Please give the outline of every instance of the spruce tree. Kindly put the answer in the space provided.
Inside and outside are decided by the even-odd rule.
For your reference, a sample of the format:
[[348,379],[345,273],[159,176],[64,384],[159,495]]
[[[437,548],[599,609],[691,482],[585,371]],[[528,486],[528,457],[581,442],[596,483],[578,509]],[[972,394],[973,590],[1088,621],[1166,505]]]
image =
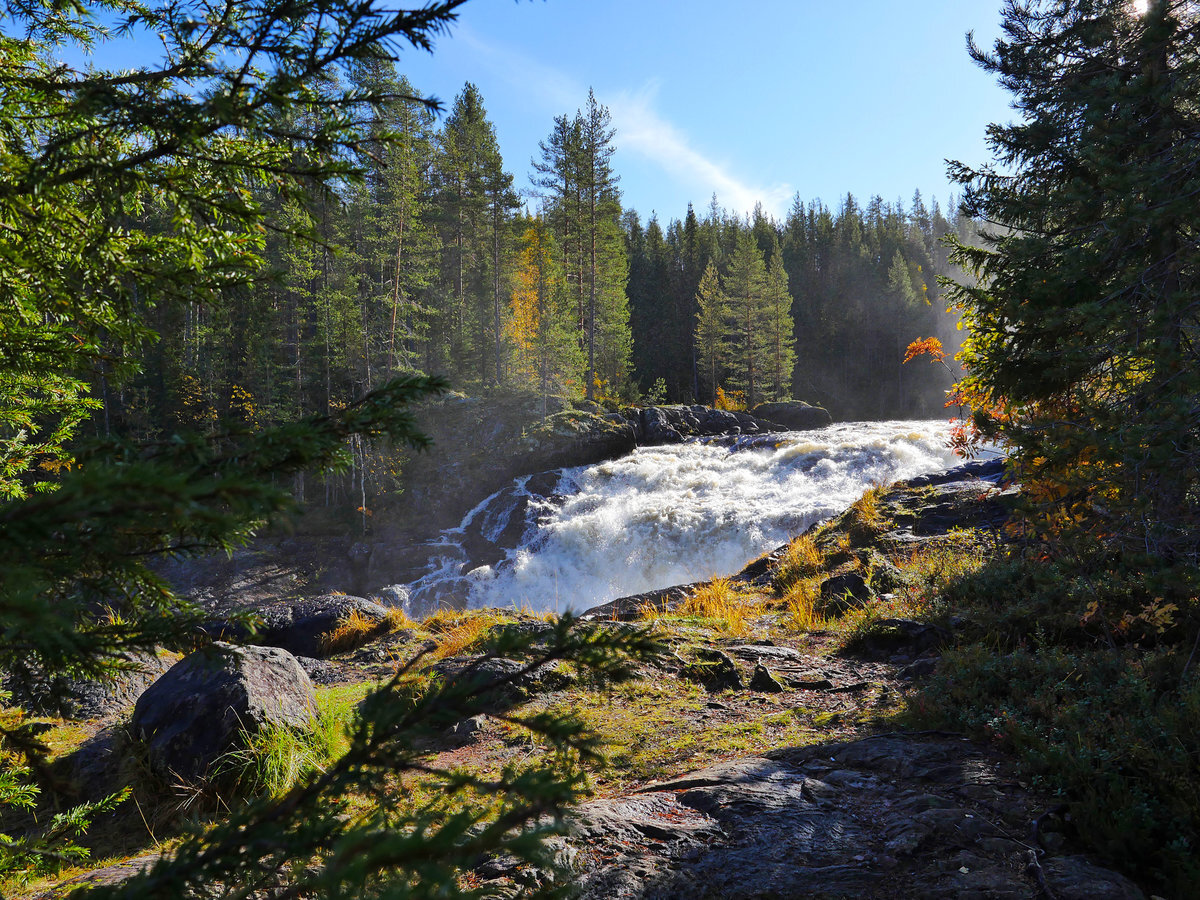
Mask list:
[[698,360],[707,382],[709,403],[716,404],[716,391],[720,384],[720,375],[728,363],[731,349],[728,336],[731,329],[729,302],[721,288],[719,277],[715,264],[710,260],[701,279],[696,298],[697,309],[694,340]]
[[761,400],[764,384],[769,377],[770,370],[768,350],[769,320],[766,304],[766,270],[763,259],[751,231],[747,229],[737,233],[735,248],[726,274],[722,280],[723,290],[728,300],[732,323],[732,342],[735,348],[731,376],[732,383],[745,392],[746,403],[751,407]]
[[766,382],[766,395],[773,400],[783,400],[791,397],[791,385],[795,359],[793,336],[794,324],[791,310],[793,301],[789,288],[787,274],[782,261],[782,252],[778,240],[772,236],[769,261],[767,267],[764,299],[769,365]]
[[1011,91],[1021,120],[988,131],[997,163],[977,170],[955,163],[952,174],[965,186],[964,211],[989,223],[982,248],[959,244],[955,258],[980,279],[952,289],[972,333],[962,353],[970,372],[964,386],[981,410],[978,423],[1012,445],[1014,462],[1040,502],[1038,521],[1050,534],[1068,530],[1167,559],[1199,554],[1196,488],[1200,466],[1200,368],[1194,336],[1200,323],[1200,256],[1195,199],[1200,193],[1200,151],[1196,99],[1200,94],[1200,35],[1195,2],[1150,0],[1144,13],[1128,0],[1088,0],[1081,2],[1011,2],[1004,11],[1004,36],[990,53],[971,46],[972,56]]

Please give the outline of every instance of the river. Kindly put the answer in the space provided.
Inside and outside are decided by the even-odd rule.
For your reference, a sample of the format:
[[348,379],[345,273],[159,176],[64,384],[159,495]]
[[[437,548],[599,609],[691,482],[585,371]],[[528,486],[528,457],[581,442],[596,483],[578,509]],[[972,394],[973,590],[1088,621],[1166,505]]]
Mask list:
[[526,608],[535,611],[579,611],[622,596],[733,573],[754,557],[783,543],[813,523],[841,512],[869,487],[943,469],[959,461],[946,446],[950,426],[943,420],[842,423],[811,431],[690,441],[684,444],[643,448],[614,461],[521,479],[475,506],[458,526],[439,537],[427,574],[409,587],[413,612],[426,612],[440,604]]

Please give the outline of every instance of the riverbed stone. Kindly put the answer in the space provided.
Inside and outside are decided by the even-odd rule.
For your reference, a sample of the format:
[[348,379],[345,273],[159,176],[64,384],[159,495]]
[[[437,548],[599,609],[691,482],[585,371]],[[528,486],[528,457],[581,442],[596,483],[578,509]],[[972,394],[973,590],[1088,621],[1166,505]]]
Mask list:
[[306,727],[317,711],[313,684],[291,653],[276,647],[237,646],[216,642],[183,658],[143,693],[135,706],[131,726],[132,733],[146,744],[150,765],[165,777],[192,781],[210,774],[213,766],[223,755],[241,746],[246,736],[268,724]]
[[767,667],[760,662],[754,668],[749,685],[749,690],[766,693],[781,693],[786,690],[785,686],[778,681]]
[[259,633],[251,639],[255,644],[281,648],[294,655],[320,658],[327,656],[329,651],[325,637],[353,614],[368,622],[378,625],[386,619],[389,610],[379,603],[356,596],[332,593],[317,597],[273,605],[262,612],[263,625]]
[[832,424],[832,418],[828,411],[823,408],[811,405],[802,401],[793,400],[759,404],[749,411],[752,416],[772,422],[796,431],[816,429]]
[[860,572],[847,572],[824,580],[819,587],[821,610],[827,615],[842,615],[851,610],[866,606],[875,595]]
[[742,690],[743,684],[740,673],[734,661],[722,651],[712,648],[702,648],[695,652],[695,659],[681,669],[680,676],[703,685],[708,690],[714,692],[725,690]]

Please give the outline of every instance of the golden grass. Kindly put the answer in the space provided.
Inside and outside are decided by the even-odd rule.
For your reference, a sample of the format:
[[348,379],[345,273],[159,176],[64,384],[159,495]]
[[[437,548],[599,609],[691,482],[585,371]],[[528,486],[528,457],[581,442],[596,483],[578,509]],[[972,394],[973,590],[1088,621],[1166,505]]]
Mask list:
[[881,500],[886,488],[883,484],[877,484],[867,489],[862,496],[849,507],[846,520],[848,531],[853,541],[858,544],[868,542],[887,530],[889,522],[883,511]]
[[811,577],[821,571],[825,562],[823,554],[810,534],[805,534],[793,539],[788,545],[779,561],[773,577],[773,585],[779,594],[785,594],[800,580]]
[[388,609],[384,622],[389,633],[405,629],[414,629],[418,627],[417,623],[408,616],[403,609],[397,607],[393,607]]
[[465,611],[444,609],[438,611],[421,623],[424,628],[435,636],[438,644],[431,654],[435,658],[445,658],[461,654],[482,640],[495,625],[510,621],[506,616],[489,611]]
[[793,629],[806,632],[823,629],[828,624],[825,618],[820,612],[820,578],[811,577],[798,580],[792,584],[783,597],[784,609],[783,624]]
[[326,654],[344,652],[355,649],[370,641],[374,637],[389,629],[387,624],[388,620],[376,621],[354,608],[346,618],[340,620],[333,630],[321,636],[321,645]]
[[677,615],[698,617],[711,620],[719,631],[734,636],[746,634],[750,629],[751,622],[760,610],[760,604],[752,599],[742,596],[729,578],[717,578],[700,587],[683,601],[675,611]]

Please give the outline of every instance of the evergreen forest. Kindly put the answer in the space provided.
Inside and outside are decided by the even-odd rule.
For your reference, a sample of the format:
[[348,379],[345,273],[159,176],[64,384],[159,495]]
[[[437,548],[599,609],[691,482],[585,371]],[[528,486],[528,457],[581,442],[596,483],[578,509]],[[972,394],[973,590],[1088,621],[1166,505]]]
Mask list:
[[[551,120],[528,160],[503,159],[484,95],[470,82],[443,104],[405,77],[401,59],[449,32],[466,0],[397,9],[368,0],[11,0],[0,5],[0,896],[108,898],[388,898],[624,896],[797,896],[828,875],[819,896],[1194,897],[1200,890],[1200,4],[1197,0],[997,0],[1000,36],[987,48],[968,35],[965,53],[1011,95],[1013,121],[987,127],[989,161],[950,161],[957,196],[794,198],[784,214],[726,209],[718,195],[658,217],[623,200],[620,131],[593,90]],[[527,530],[567,505],[564,471],[591,467],[606,484],[652,431],[727,468],[672,495],[715,493],[767,458],[806,478],[849,446],[847,423],[949,418],[921,475],[853,481],[855,499],[796,525],[740,569],[560,611],[557,580],[537,607],[471,608],[465,599],[418,612],[399,577],[367,585],[374,540],[400,571],[414,555],[481,583],[522,562]],[[227,674],[253,658],[285,666],[298,695],[292,719],[238,720],[194,773],[163,763],[157,739],[215,695],[216,711],[185,734],[199,743],[234,718],[232,693],[194,688],[194,672]],[[65,64],[62,47],[87,54],[135,31],[156,35],[162,56],[126,70]],[[792,438],[741,411],[788,399],[822,405],[837,425]],[[503,522],[464,518],[454,537],[494,555],[438,557],[451,540],[387,518],[473,515],[495,497],[510,502]],[[174,672],[190,691],[158,730],[133,724]],[[928,435],[869,432],[867,462],[911,452]],[[717,431],[671,431],[664,405],[703,404]],[[688,517],[669,501],[638,520],[655,538]],[[440,414],[461,414],[458,445],[430,440]],[[278,637],[303,619],[311,629],[294,655]],[[227,564],[226,594],[189,590]],[[69,704],[98,697],[115,705],[90,718]],[[952,454],[986,459],[940,471]],[[711,562],[716,525],[698,539]],[[636,551],[605,565],[634,568]]]
[[[937,277],[954,273],[941,238],[950,232],[969,240],[973,222],[915,194],[909,202],[841,197],[835,207],[797,197],[782,222],[758,207],[747,217],[722,209],[716,196],[699,215],[692,207],[667,223],[622,206],[619,184],[619,141],[605,108],[590,93],[577,112],[556,117],[530,166],[539,193],[518,197],[480,93],[469,83],[439,116],[388,60],[350,66],[337,90],[378,92],[385,99],[371,107],[362,180],[306,184],[284,196],[272,183],[252,186],[249,198],[276,222],[265,241],[262,269],[220,303],[149,307],[141,313],[160,337],[131,378],[91,386],[103,405],[85,431],[151,440],[180,428],[215,434],[231,422],[260,427],[336,410],[399,374],[440,376],[468,394],[501,387],[621,403],[713,403],[718,387],[747,405],[795,397],[828,407],[840,419],[940,417],[951,379],[934,366],[903,366],[906,346],[927,334],[955,347],[957,315],[948,310]],[[371,143],[371,130],[396,134],[396,140]],[[146,210],[143,227],[152,227],[162,211]],[[290,128],[311,127],[300,115]]]

